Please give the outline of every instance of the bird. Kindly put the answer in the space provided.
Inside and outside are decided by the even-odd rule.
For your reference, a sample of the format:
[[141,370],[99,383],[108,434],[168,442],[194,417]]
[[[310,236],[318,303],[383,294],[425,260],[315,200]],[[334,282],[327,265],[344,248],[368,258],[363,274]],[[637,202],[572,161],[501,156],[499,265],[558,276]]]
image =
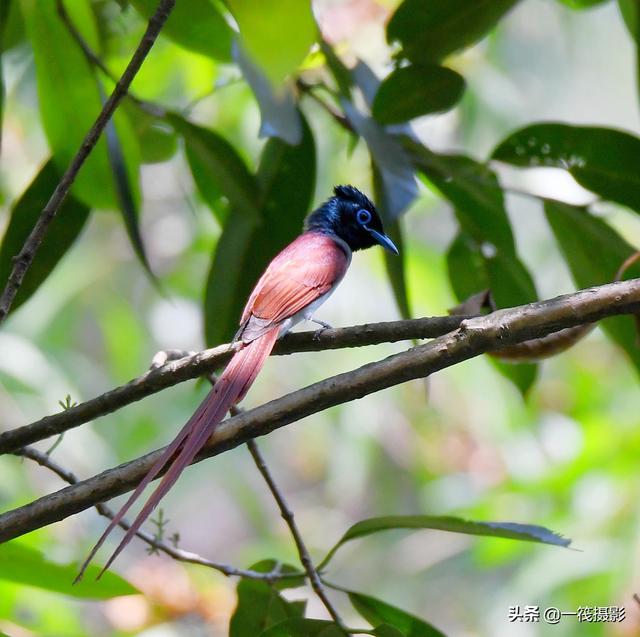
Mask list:
[[382,221],[372,201],[352,185],[339,185],[334,188],[334,194],[306,218],[302,233],[273,258],[253,289],[242,314],[239,328],[233,340],[234,354],[212,389],[175,438],[165,449],[112,520],[84,562],[75,581],[79,581],[100,547],[152,480],[166,467],[166,472],[149,498],[100,572],[98,578],[106,571],[205,444],[231,407],[242,400],[257,376],[279,337],[303,320],[311,320],[326,329],[329,325],[315,318],[314,313],[330,296],[343,278],[350,264],[353,252],[379,245],[398,256],[399,252],[393,241],[384,233]]

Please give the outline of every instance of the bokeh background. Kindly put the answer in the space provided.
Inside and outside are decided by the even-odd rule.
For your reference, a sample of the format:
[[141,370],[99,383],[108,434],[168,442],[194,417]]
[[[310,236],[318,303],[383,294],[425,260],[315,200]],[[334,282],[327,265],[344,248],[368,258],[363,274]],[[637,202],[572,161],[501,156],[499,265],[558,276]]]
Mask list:
[[[259,442],[314,555],[320,557],[353,521],[378,515],[424,513],[542,524],[574,539],[575,550],[435,532],[389,532],[343,547],[332,565],[327,579],[377,596],[427,619],[447,634],[461,637],[640,635],[640,610],[631,597],[640,590],[639,505],[640,404],[636,373],[623,354],[597,331],[572,350],[546,363],[527,400],[484,358],[469,361],[420,382],[416,381],[316,415],[274,433]],[[201,307],[205,278],[221,227],[197,195],[180,149],[171,160],[143,166],[142,230],[151,263],[167,294],[158,294],[136,260],[117,214],[107,211],[93,215],[82,236],[44,286],[10,318],[0,333],[0,415],[4,430],[59,410],[58,400],[84,401],[143,372],[158,349],[204,347]],[[545,120],[604,125],[640,133],[634,48],[614,2],[577,12],[555,0],[528,0],[519,4],[488,38],[450,61],[470,85],[461,104],[449,114],[417,120],[414,130],[435,150],[459,150],[483,160],[506,134],[528,122]],[[146,594],[100,602],[81,601],[0,580],[0,630],[12,635],[116,636],[225,635],[235,601],[234,582],[206,569],[147,554],[135,541],[115,567]],[[295,563],[295,547],[245,448],[240,448],[189,469],[162,504],[171,532],[179,531],[181,547],[243,567],[267,556]],[[259,113],[252,94],[234,67],[219,65],[161,38],[133,86],[139,96],[188,112],[192,120],[221,131],[255,163],[263,142],[258,139]],[[169,442],[207,390],[204,382],[177,386],[66,434],[53,456],[83,478]],[[518,192],[524,190],[580,204],[593,199],[564,173],[549,168],[522,174],[499,167],[520,252],[544,298],[575,289],[536,201]],[[0,178],[0,224],[49,153],[40,125],[32,56],[20,45],[3,57],[7,94]],[[456,302],[448,283],[444,254],[456,230],[451,208],[425,185],[405,219],[407,272],[414,315],[441,315]],[[388,54],[383,27],[395,3],[370,0],[327,0],[313,4],[322,31],[348,61],[360,57],[381,74]],[[346,280],[323,308],[321,318],[336,327],[398,318],[379,249],[356,255]],[[302,386],[408,347],[403,344],[271,358],[244,403],[251,407]],[[337,183],[351,183],[370,192],[368,156],[361,144],[351,153],[347,137],[311,101],[305,105],[317,141],[319,175],[314,201],[320,203]],[[81,559],[106,524],[92,509],[24,538],[60,562]],[[40,467],[10,456],[0,461],[0,506],[4,511],[61,487],[63,483]],[[556,626],[509,623],[508,608],[519,603],[575,611],[580,606],[626,606],[627,621],[617,624],[581,624],[569,617]],[[101,10],[118,14],[108,62],[116,69],[126,61],[145,24],[134,12],[103,1]],[[632,212],[606,204],[600,213],[631,242],[640,245],[640,220]],[[311,613],[324,618],[324,608],[310,595]],[[353,611],[336,598],[347,619]]]

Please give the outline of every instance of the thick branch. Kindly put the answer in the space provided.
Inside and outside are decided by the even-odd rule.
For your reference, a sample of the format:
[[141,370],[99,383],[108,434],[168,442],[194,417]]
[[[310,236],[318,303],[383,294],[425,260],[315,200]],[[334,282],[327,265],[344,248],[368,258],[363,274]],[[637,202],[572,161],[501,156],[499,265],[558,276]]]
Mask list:
[[[43,418],[33,423],[0,434],[0,453],[7,453],[78,426],[181,382],[198,377],[226,363],[232,353],[229,345],[222,345],[170,363],[148,372],[126,384],[64,411]],[[352,347],[407,340],[438,337],[458,327],[464,316],[415,319],[410,321],[398,321],[287,335],[277,343],[274,354],[285,354]]]
[[[458,329],[431,342],[322,381],[223,421],[196,461],[224,452],[254,438],[328,408],[412,379],[421,378],[486,352],[544,335],[561,329],[615,315],[640,313],[640,278],[587,289],[550,300],[495,312],[486,316],[464,320]],[[161,451],[156,451],[37,500],[0,516],[0,543],[64,518],[129,490],[142,479]]]
[[124,96],[163,27],[174,5],[176,0],[160,0],[156,11],[149,21],[147,28],[127,67],[82,143],[80,148],[42,211],[38,220],[19,253],[14,257],[12,271],[0,298],[0,323],[6,318],[16,295],[51,222],[54,218],[65,199],[79,171],[95,146],[101,134]]

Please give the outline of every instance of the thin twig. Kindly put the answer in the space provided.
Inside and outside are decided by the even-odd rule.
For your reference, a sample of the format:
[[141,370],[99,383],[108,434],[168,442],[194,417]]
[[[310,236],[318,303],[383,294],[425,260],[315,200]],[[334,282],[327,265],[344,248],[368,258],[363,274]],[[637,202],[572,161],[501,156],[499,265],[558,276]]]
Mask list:
[[[591,288],[545,301],[497,311],[485,316],[465,320],[458,329],[431,342],[324,380],[223,421],[194,462],[219,454],[257,437],[330,407],[359,398],[409,380],[427,377],[436,372],[489,351],[542,336],[575,325],[596,321],[609,316],[640,313],[640,278]],[[162,452],[158,450],[13,510],[0,515],[0,542],[9,540],[62,519],[129,490],[139,483]]]
[[51,223],[65,199],[81,168],[95,146],[100,136],[128,89],[168,18],[176,0],[160,0],[156,11],[149,21],[147,28],[138,46],[125,70],[82,143],[80,148],[59,182],[19,253],[14,257],[11,273],[0,298],[0,323],[6,318],[14,299]]
[[308,576],[310,585],[327,610],[332,619],[344,633],[349,634],[346,626],[327,595],[322,583],[320,576],[314,565],[299,529],[295,521],[293,512],[290,508],[278,486],[272,476],[262,455],[259,450],[255,440],[248,440],[247,446],[258,469],[266,483],[277,504],[283,519],[287,525],[293,538],[302,564]]
[[[130,382],[60,413],[49,415],[35,422],[0,434],[0,454],[5,453],[46,438],[56,435],[107,414],[178,383],[201,376],[226,363],[233,353],[230,345],[226,344],[171,362],[147,372]],[[436,337],[456,329],[466,316],[446,316],[405,321],[396,321],[309,332],[289,334],[277,342],[273,354],[286,354],[371,345],[389,342]]]
[[[299,575],[282,573],[277,569],[271,572],[263,573],[247,569],[242,569],[209,560],[195,553],[183,550],[159,540],[152,534],[140,530],[135,534],[151,547],[162,552],[178,561],[201,565],[216,570],[227,576],[235,576],[272,582],[287,577],[296,577]],[[26,447],[15,451],[14,455],[28,458],[53,472],[70,485],[77,484],[79,480],[74,473],[53,460],[48,453],[44,453],[31,447]],[[99,514],[110,519],[114,518],[114,513],[105,503],[97,503],[95,507]],[[128,530],[130,526],[126,520],[122,520],[118,525],[124,530]]]

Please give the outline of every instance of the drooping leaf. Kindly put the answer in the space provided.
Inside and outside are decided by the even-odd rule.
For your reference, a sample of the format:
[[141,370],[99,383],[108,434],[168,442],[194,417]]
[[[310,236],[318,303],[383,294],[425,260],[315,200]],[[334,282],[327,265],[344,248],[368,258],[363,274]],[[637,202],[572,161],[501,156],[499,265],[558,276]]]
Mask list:
[[492,157],[497,160],[523,167],[553,167],[566,169],[580,184],[603,198],[628,206],[640,212],[640,175],[635,168],[640,160],[640,139],[623,131],[598,127],[576,126],[559,123],[543,123],[529,126],[512,134],[494,150]]
[[139,592],[135,587],[118,575],[110,571],[106,572],[98,582],[96,578],[101,569],[96,565],[90,565],[83,580],[77,584],[72,584],[78,571],[78,564],[61,564],[51,561],[42,553],[18,541],[12,541],[0,544],[0,578],[5,580],[67,595],[72,597],[88,599],[108,599],[119,596],[135,594]]
[[386,192],[387,209],[390,219],[395,219],[403,213],[414,199],[417,193],[417,187],[415,181],[413,166],[400,145],[391,134],[386,132],[375,120],[363,114],[351,103],[343,99],[342,104],[345,113],[351,123],[358,133],[365,139],[371,155],[379,170]]
[[339,548],[347,542],[380,532],[397,529],[432,529],[472,535],[512,539],[566,547],[570,544],[570,540],[564,538],[541,526],[506,522],[487,522],[471,521],[448,516],[408,515],[400,515],[365,519],[351,526],[334,546],[330,550],[318,567],[320,571],[327,565]]
[[[546,201],[545,206],[545,214],[577,286],[582,288],[611,282],[625,259],[635,252],[634,248],[630,245],[612,228],[602,220],[589,213],[587,209],[558,202]],[[640,350],[632,317],[619,316],[606,319],[600,323],[605,332],[624,350],[640,372]],[[625,278],[640,277],[640,268],[637,264],[626,273]]]
[[[155,277],[149,263],[139,225],[139,211],[140,197],[137,185],[131,182],[127,169],[125,156],[120,137],[113,119],[108,122],[104,132],[107,143],[107,154],[113,177],[117,199],[125,228],[135,254],[146,271],[155,282]],[[101,90],[102,102],[106,99]]]
[[303,136],[300,145],[290,146],[276,138],[271,138],[263,150],[257,177],[259,185],[259,215],[255,220],[246,214],[238,214],[231,210],[218,244],[207,282],[205,301],[205,330],[207,343],[216,344],[224,342],[231,338],[236,331],[244,304],[257,280],[271,259],[301,232],[304,218],[309,210],[315,187],[315,146],[310,128],[303,117]]
[[348,596],[355,610],[372,625],[386,624],[394,628],[406,637],[444,637],[444,634],[428,623],[394,606],[368,595],[348,590]]
[[216,132],[190,123],[180,116],[173,114],[168,119],[174,127],[183,137],[187,157],[195,183],[202,197],[221,222],[226,219],[219,201],[222,196],[226,197],[235,214],[244,215],[257,222],[259,216],[259,189],[256,180],[250,173],[244,161],[230,143]]
[[[487,289],[491,290],[496,306],[500,308],[512,307],[535,301],[537,297],[534,283],[526,268],[516,256],[497,252],[483,252],[481,247],[467,232],[460,232],[451,244],[447,253],[447,263],[450,282],[458,300],[462,302],[474,294]],[[514,383],[524,397],[535,383],[538,372],[538,365],[534,363],[506,363],[492,358],[491,361],[501,374]]]
[[[19,0],[34,54],[41,118],[56,166],[60,172],[66,170],[101,109],[100,93],[93,71],[81,50],[57,15],[55,3],[47,0]],[[116,209],[120,205],[108,158],[106,140],[103,135],[80,171],[71,190],[76,197],[92,207]],[[122,142],[129,181],[133,188],[137,189],[138,173],[138,158],[133,146],[135,138],[125,129],[128,123],[116,112],[115,125]],[[74,23],[83,34],[95,31],[90,11],[75,10],[73,14]]]
[[[288,601],[280,595],[279,591],[285,588],[296,587],[304,584],[304,577],[302,573],[300,578],[287,578],[278,580],[272,585],[264,581],[249,579],[241,579],[237,587],[237,605],[230,620],[229,637],[245,637],[249,635],[260,635],[262,631],[272,625],[288,619],[302,616],[305,608],[296,603]],[[273,570],[277,565],[274,560],[265,560],[252,566],[251,570],[265,573]],[[281,573],[298,573],[298,570],[288,565],[281,565],[279,569]]]
[[342,629],[333,622],[325,620],[302,618],[293,618],[278,623],[265,630],[258,635],[261,637],[344,637],[344,633]]
[[391,43],[398,40],[402,46],[401,55],[416,63],[440,61],[451,53],[472,45],[486,35],[505,14],[517,4],[518,0],[475,0],[471,3],[467,0],[404,0],[393,15],[387,27],[387,40]]
[[25,26],[18,0],[0,0],[0,53],[9,50],[24,41],[26,37]]
[[260,137],[278,137],[282,140],[292,145],[299,144],[302,136],[302,126],[297,108],[290,86],[286,84],[274,88],[259,66],[258,66],[246,55],[241,46],[235,43],[233,50],[234,59],[239,66],[245,79],[251,88],[258,103],[261,115]]
[[465,81],[458,73],[445,67],[430,64],[397,68],[382,82],[375,96],[372,112],[376,120],[382,124],[402,123],[420,116],[442,112],[450,109],[461,99],[465,86]]
[[423,147],[413,145],[422,172],[452,204],[461,227],[477,242],[495,250],[504,255],[515,255],[515,246],[512,229],[505,208],[503,194],[495,175],[490,169],[466,156],[436,154]]
[[[69,194],[54,218],[17,294],[11,310],[14,311],[31,296],[46,279],[80,234],[89,216],[89,208]],[[9,223],[0,247],[0,281],[5,282],[8,278],[12,268],[12,258],[18,254],[60,179],[60,175],[50,159],[44,166],[13,207]]]
[[[231,61],[231,45],[233,37],[233,32],[224,17],[210,0],[190,0],[186,2],[176,2],[174,7],[161,33],[179,45],[189,50],[224,62]],[[158,4],[156,0],[130,0],[133,6],[147,20],[154,14]]]
[[399,219],[394,220],[389,211],[387,192],[380,171],[374,162],[372,162],[374,197],[377,209],[382,216],[385,232],[398,248],[400,255],[394,255],[385,250],[384,255],[386,269],[398,308],[402,317],[408,320],[411,314],[405,271],[405,262],[406,258],[402,230]]
[[281,84],[285,77],[296,70],[308,53],[317,36],[317,29],[313,16],[310,2],[295,0],[263,0],[256,2],[249,0],[225,0],[239,26],[242,46],[252,61],[261,68],[272,85],[277,86]]
[[145,164],[156,163],[167,161],[175,155],[177,148],[177,137],[175,132],[164,119],[154,116],[125,101],[121,107],[125,112],[140,147],[141,162]]

